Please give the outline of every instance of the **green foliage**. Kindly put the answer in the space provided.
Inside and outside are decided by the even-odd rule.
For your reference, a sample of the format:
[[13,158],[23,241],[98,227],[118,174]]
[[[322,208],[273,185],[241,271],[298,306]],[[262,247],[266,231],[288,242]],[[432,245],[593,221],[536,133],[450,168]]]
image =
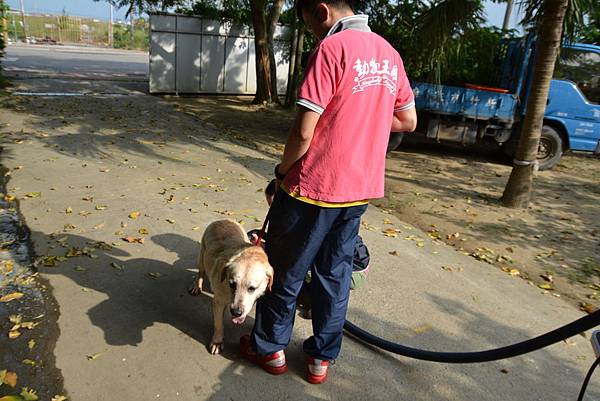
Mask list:
[[147,20],[140,18],[135,20],[133,28],[131,25],[114,25],[113,34],[114,48],[123,49],[147,50],[149,47],[149,26]]
[[177,7],[177,11],[183,13],[200,16],[211,19],[220,20],[226,20],[234,22],[247,24],[251,21],[250,6],[249,0],[225,0],[218,2],[211,0],[200,0],[192,2],[191,7]]

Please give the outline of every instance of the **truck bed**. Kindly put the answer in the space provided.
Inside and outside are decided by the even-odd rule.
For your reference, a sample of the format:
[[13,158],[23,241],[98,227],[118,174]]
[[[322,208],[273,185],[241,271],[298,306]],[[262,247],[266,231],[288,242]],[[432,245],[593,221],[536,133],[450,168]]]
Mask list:
[[478,120],[492,120],[510,123],[514,122],[516,109],[519,101],[516,95],[508,93],[502,93],[459,87],[418,82],[413,82],[412,85],[415,98],[416,107],[418,111],[444,115],[451,115],[455,117]]

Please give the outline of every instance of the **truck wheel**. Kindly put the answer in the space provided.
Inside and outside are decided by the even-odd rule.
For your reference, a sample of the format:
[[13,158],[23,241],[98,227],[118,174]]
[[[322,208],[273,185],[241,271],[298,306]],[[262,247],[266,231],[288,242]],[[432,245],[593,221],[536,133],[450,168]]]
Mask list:
[[545,125],[542,127],[542,131],[538,149],[537,158],[539,165],[539,170],[548,170],[554,167],[559,161],[563,152],[563,141],[558,131],[550,126]]
[[398,148],[398,147],[401,143],[403,139],[404,133],[397,133],[391,132],[390,135],[388,143],[387,152],[385,152],[389,154],[392,151]]

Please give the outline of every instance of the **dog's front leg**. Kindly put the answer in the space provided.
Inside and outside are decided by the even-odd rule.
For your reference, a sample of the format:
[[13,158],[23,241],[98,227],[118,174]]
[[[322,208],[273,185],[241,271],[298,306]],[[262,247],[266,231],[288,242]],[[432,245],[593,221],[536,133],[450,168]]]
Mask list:
[[224,333],[224,315],[227,305],[227,304],[218,302],[216,299],[213,302],[214,333],[209,349],[209,352],[214,355],[221,353],[223,349]]

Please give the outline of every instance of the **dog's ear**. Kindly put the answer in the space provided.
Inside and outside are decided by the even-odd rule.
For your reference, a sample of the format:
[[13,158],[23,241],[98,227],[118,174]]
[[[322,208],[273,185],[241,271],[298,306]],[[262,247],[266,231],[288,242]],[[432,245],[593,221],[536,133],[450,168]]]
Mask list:
[[270,265],[268,270],[267,268],[267,273],[268,283],[267,287],[269,291],[271,291],[273,282],[274,275],[274,271],[272,267]]
[[224,282],[227,278],[229,267],[227,264],[222,270],[221,276],[220,279],[221,282]]

